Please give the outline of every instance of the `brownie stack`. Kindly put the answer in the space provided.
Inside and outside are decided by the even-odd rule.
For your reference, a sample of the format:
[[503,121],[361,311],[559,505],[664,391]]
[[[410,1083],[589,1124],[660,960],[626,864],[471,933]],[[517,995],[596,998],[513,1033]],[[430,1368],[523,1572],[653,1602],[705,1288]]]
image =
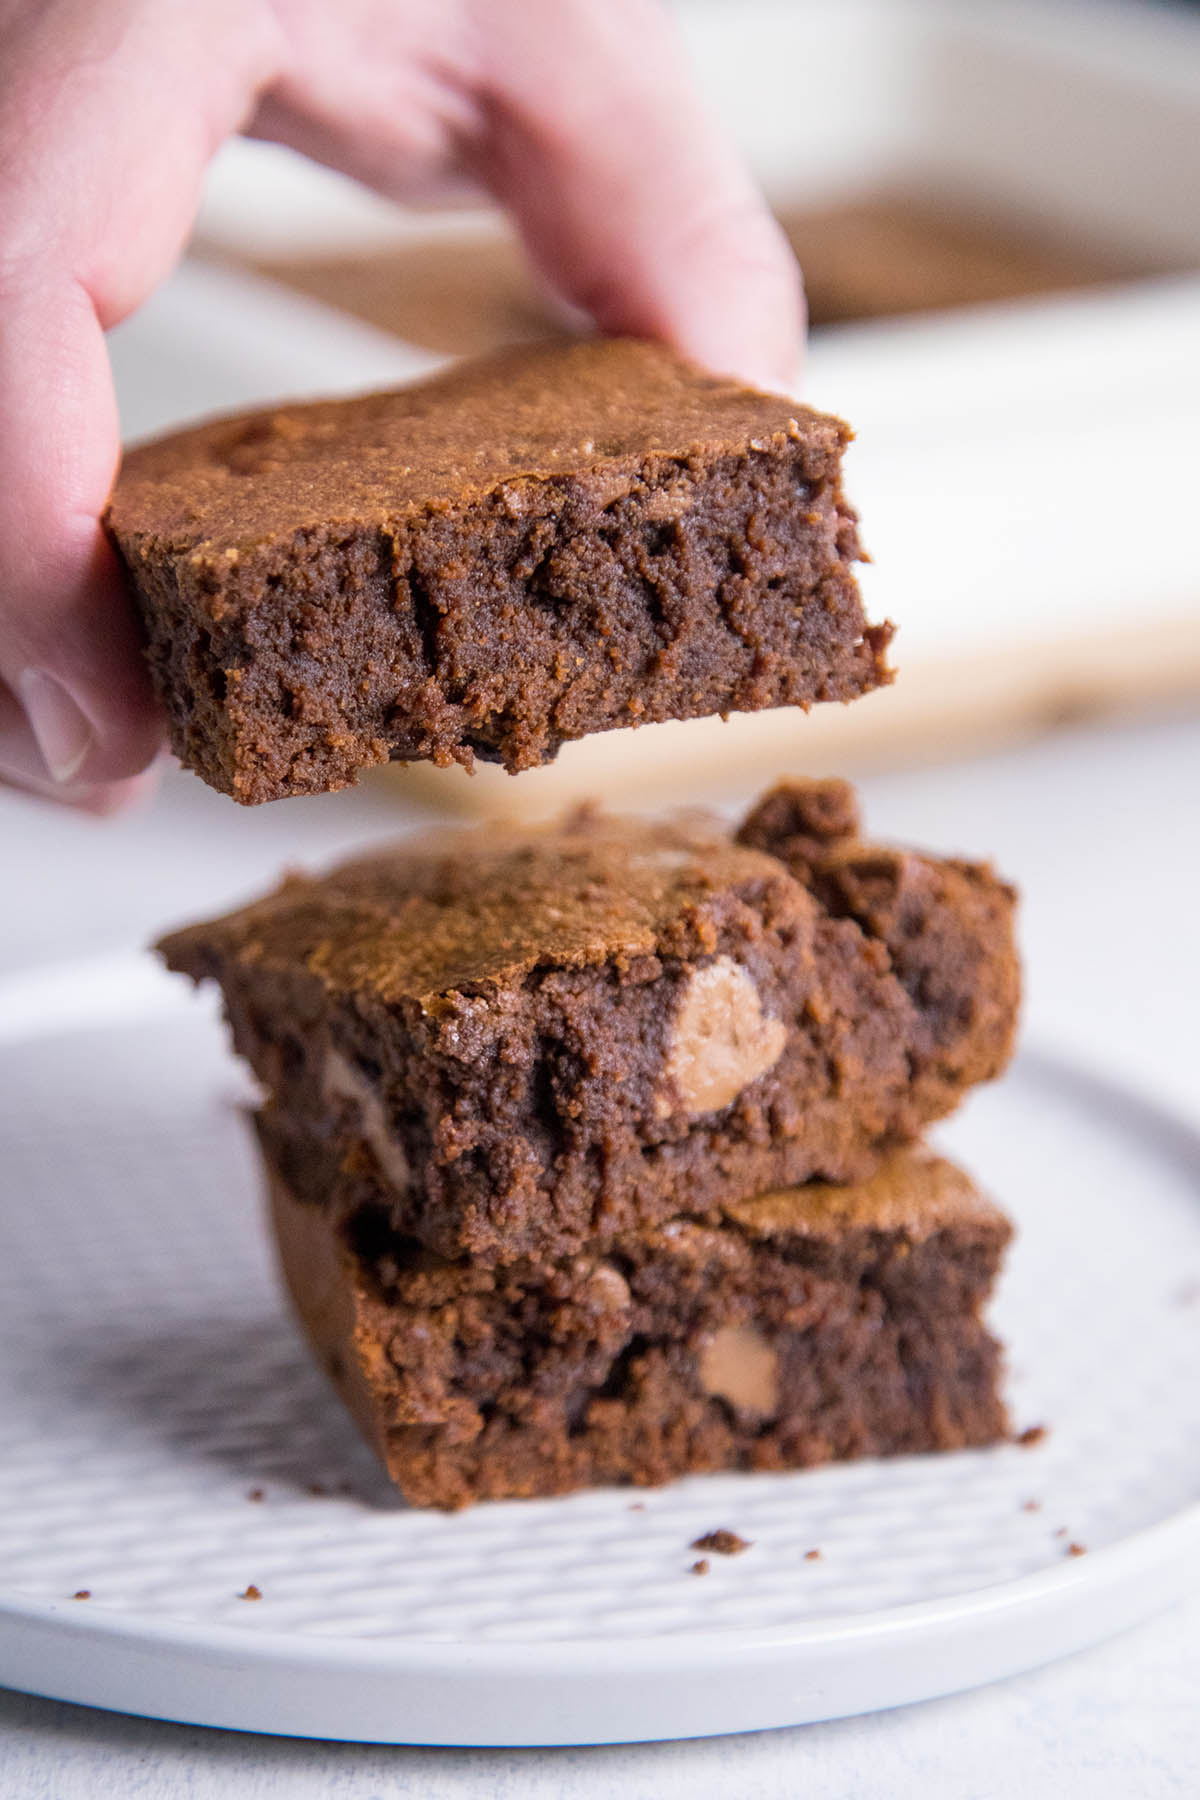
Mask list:
[[[653,826],[583,812],[555,830],[483,832],[401,844],[164,940],[171,967],[221,983],[236,1042],[265,1090],[258,1125],[285,1277],[319,1354],[408,1499],[451,1508],[484,1496],[550,1494],[585,1484],[985,1443],[1004,1433],[996,1348],[979,1319],[1010,1228],[962,1173],[918,1147],[922,1131],[1007,1060],[1018,1002],[1011,891],[985,867],[867,845],[845,784],[803,782],[769,793],[736,833],[694,821]],[[339,787],[388,758],[501,762],[513,773],[551,759],[565,740],[629,724],[856,698],[887,682],[890,626],[867,620],[852,568],[862,552],[840,475],[849,429],[837,419],[703,372],[648,343],[596,342],[507,352],[399,391],[217,420],[130,453],[105,519],[145,629],[147,656],[178,756],[212,785],[248,804]]]
[[591,1482],[660,1482],[688,1471],[802,1466],[836,1458],[986,1444],[1005,1434],[996,1345],[979,1319],[1009,1236],[1007,1221],[956,1168],[919,1145],[921,1132],[1007,1062],[1019,1000],[1010,889],[985,866],[864,843],[852,792],[841,782],[800,782],[770,792],[735,833],[696,819],[652,825],[583,811],[556,828],[443,833],[352,861],[320,878],[295,877],[241,912],[169,935],[160,948],[171,968],[220,982],[236,1043],[265,1090],[257,1122],[286,1282],[321,1359],[410,1501],[453,1508],[478,1498],[559,1493]]

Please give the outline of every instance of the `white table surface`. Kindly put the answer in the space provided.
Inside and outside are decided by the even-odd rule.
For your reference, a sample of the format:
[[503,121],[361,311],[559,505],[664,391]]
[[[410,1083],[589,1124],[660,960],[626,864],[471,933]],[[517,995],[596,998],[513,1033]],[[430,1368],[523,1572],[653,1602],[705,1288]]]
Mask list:
[[[0,1691],[0,1794],[7,1800],[98,1800],[146,1795],[185,1800],[395,1796],[564,1796],[730,1796],[979,1800],[1012,1795],[1152,1800],[1196,1793],[1200,1782],[1200,1595],[1191,1594],[1151,1624],[1072,1660],[978,1692],[876,1716],[744,1737],[652,1746],[527,1752],[407,1749],[270,1739],[149,1722]],[[1018,750],[950,767],[880,776],[862,784],[872,832],[944,849],[991,854],[1024,888],[1023,938],[1029,974],[1026,1032],[1073,1049],[1094,1064],[1127,1073],[1200,1120],[1200,1075],[1193,1016],[1200,985],[1199,715],[1074,729]],[[283,863],[320,861],[390,830],[406,818],[390,795],[377,789],[242,811],[189,777],[171,772],[147,811],[101,824],[0,793],[0,864],[5,870],[0,975],[140,944],[162,927],[236,898],[273,878]]]

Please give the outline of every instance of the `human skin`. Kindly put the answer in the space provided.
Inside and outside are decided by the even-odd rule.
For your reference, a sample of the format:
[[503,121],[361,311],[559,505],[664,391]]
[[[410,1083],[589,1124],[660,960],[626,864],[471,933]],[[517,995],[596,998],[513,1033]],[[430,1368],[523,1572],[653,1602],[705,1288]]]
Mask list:
[[696,96],[675,31],[654,0],[251,0],[0,0],[0,781],[106,812],[135,794],[160,745],[160,722],[138,647],[137,629],[99,520],[119,462],[118,420],[103,332],[135,310],[169,271],[189,234],[207,164],[226,137],[240,131],[286,143],[402,201],[429,201],[465,185],[486,190],[509,209],[542,276],[604,331],[657,338],[708,367],[777,389],[795,383],[805,317],[798,269],[740,157]]

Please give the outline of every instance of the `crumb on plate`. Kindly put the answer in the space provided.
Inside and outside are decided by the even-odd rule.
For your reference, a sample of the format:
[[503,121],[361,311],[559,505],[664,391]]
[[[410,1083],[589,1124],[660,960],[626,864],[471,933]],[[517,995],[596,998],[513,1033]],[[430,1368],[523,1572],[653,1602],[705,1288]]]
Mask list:
[[750,1548],[752,1541],[744,1539],[736,1533],[726,1528],[717,1528],[697,1538],[690,1546],[694,1549],[713,1552],[725,1556],[736,1555]]

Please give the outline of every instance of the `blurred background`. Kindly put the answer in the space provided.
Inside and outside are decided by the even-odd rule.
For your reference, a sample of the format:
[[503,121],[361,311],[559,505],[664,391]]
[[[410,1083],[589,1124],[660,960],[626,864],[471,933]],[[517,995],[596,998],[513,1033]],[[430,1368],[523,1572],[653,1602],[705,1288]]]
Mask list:
[[[874,563],[862,576],[871,612],[897,622],[897,686],[851,708],[662,726],[568,745],[555,766],[514,784],[496,770],[395,772],[392,779],[446,807],[548,812],[584,790],[654,805],[685,783],[734,784],[795,758],[849,771],[963,753],[1089,715],[1180,702],[1200,694],[1200,584],[1186,526],[1194,504],[1200,407],[1200,10],[1135,0],[840,0],[678,0],[674,8],[707,96],[745,146],[804,268],[814,334],[803,397],[846,416],[859,434],[846,474]],[[192,307],[185,279],[118,337],[118,371],[127,432],[137,436],[198,412],[301,390],[328,391],[406,375],[446,357],[567,330],[563,315],[531,275],[505,219],[489,208],[407,213],[278,147],[235,142],[214,166],[192,250]]]
[[[677,0],[683,34],[708,96],[746,146],[805,267],[815,327],[804,396],[849,418],[858,434],[846,471],[873,563],[862,572],[870,613],[897,622],[895,687],[849,706],[650,727],[569,744],[554,765],[514,781],[495,770],[385,769],[352,792],[244,811],[175,770],[148,811],[102,825],[0,795],[17,864],[37,873],[0,949],[0,970],[20,970],[143,944],[169,923],[222,906],[273,880],[285,861],[319,862],[434,813],[548,813],[584,792],[623,806],[741,805],[782,772],[850,773],[862,782],[870,827],[881,836],[994,857],[1024,887],[1031,1029],[1143,1072],[1156,1091],[1200,1101],[1185,995],[1196,986],[1200,860],[1194,793],[1200,773],[1200,559],[1194,543],[1200,451],[1200,8],[1138,0],[838,0]],[[111,340],[125,430],[133,438],[199,415],[285,395],[347,391],[402,380],[456,353],[564,328],[493,211],[408,214],[283,150],[239,141],[217,158],[188,258],[153,300]]]

